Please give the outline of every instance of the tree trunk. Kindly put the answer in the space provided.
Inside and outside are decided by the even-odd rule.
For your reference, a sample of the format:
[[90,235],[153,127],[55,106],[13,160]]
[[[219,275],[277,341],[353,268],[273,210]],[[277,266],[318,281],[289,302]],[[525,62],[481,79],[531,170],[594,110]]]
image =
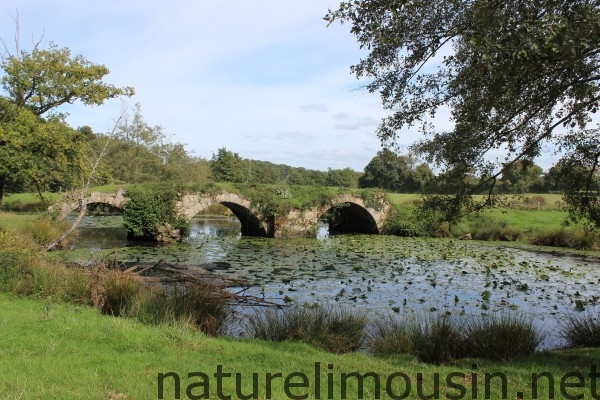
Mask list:
[[0,205],[2,205],[3,196],[4,192],[5,182],[5,178],[4,176],[0,176]]
[[83,201],[83,197],[78,200],[79,206],[80,211],[76,219],[68,230],[63,233],[60,237],[42,248],[45,251],[49,251],[55,249],[60,246],[61,243],[69,236],[73,233],[85,215],[87,210],[87,208]]

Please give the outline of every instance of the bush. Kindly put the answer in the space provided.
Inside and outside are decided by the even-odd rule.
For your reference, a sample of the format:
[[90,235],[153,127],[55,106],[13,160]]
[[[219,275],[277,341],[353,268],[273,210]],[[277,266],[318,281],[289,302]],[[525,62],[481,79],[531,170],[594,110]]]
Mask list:
[[577,347],[600,347],[600,312],[596,315],[589,313],[574,315],[569,315],[559,321],[561,328],[560,330],[562,338],[567,342],[567,346],[572,348]]
[[536,232],[530,241],[534,245],[558,247],[565,247],[574,248],[580,250],[592,250],[598,247],[600,240],[598,232],[591,230],[578,228],[572,231],[569,231],[563,227],[560,228]]
[[520,230],[515,227],[510,225],[505,221],[494,220],[488,217],[478,216],[470,225],[470,231],[473,239],[488,241],[516,241],[521,237],[522,233]]
[[505,361],[532,354],[541,342],[542,334],[535,328],[533,321],[524,319],[513,315],[503,314],[499,315],[488,316],[483,315],[471,319],[462,324],[459,351],[460,356],[467,357],[484,358]]
[[151,192],[138,191],[128,192],[130,200],[124,207],[123,220],[124,225],[128,232],[129,237],[133,239],[152,240],[159,234],[159,227],[169,225],[174,228],[180,230],[183,235],[189,231],[189,224],[185,221],[177,216],[175,210],[176,193],[174,190],[154,188]]
[[292,340],[304,342],[334,353],[341,353],[357,351],[361,345],[367,320],[365,312],[347,308],[313,307],[294,306],[290,308],[278,309],[273,308],[257,310],[248,316],[248,334],[252,337],[258,339],[276,341]]
[[423,230],[413,222],[408,217],[394,208],[388,217],[385,222],[382,229],[382,234],[399,236],[402,237],[417,237],[424,236]]

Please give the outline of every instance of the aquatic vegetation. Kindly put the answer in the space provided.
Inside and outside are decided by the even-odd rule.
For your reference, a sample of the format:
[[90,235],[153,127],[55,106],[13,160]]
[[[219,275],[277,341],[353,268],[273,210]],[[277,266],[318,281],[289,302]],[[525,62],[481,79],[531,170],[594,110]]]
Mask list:
[[[482,309],[489,313],[517,309],[551,326],[556,323],[547,316],[573,312],[577,299],[585,309],[595,310],[600,307],[593,297],[598,297],[597,286],[600,281],[597,259],[529,251],[472,241],[388,236],[352,235],[331,236],[318,240],[313,239],[277,240],[239,236],[239,221],[226,217],[203,217],[195,220],[189,236],[182,243],[166,246],[132,246],[118,245],[116,251],[120,259],[151,262],[161,259],[173,263],[201,265],[219,262],[224,266],[213,272],[229,278],[238,278],[248,283],[247,293],[283,304],[326,303],[352,304],[375,315],[429,313],[432,308],[456,317],[480,314]],[[541,347],[556,346],[554,339],[545,339]],[[73,253],[79,259],[91,256],[85,252]],[[94,240],[84,231],[78,239]],[[97,242],[89,242],[92,249],[105,246]]]

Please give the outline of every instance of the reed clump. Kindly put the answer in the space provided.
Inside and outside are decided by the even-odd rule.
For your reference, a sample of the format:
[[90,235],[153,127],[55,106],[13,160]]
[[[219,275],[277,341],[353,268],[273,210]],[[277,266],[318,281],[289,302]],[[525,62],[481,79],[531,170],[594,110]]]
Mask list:
[[585,313],[564,316],[560,321],[561,325],[560,334],[562,338],[566,341],[568,347],[572,348],[581,347],[600,347],[600,311],[596,314],[589,312],[583,312]]
[[360,348],[363,341],[365,328],[368,320],[364,311],[343,307],[321,306],[294,306],[287,308],[269,308],[257,310],[247,316],[247,328],[249,336],[257,339],[273,341],[298,341],[307,343],[334,353],[344,353],[356,351]]

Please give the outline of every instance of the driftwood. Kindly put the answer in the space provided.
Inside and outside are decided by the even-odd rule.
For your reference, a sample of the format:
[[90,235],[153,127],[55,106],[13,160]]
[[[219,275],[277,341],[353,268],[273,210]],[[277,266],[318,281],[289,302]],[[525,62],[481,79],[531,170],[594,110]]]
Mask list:
[[[224,269],[227,263],[210,263],[202,265],[170,264],[162,259],[155,263],[125,263],[115,260],[111,262],[107,259],[115,253],[111,253],[100,261],[107,269],[118,270],[125,274],[133,274],[141,278],[150,285],[161,285],[165,287],[181,285],[204,285],[208,291],[212,291],[216,296],[221,296],[230,303],[241,306],[282,307],[282,305],[257,296],[245,295],[250,286],[247,281],[239,278],[226,277],[213,273],[210,269]],[[227,288],[239,288],[234,293]]]

